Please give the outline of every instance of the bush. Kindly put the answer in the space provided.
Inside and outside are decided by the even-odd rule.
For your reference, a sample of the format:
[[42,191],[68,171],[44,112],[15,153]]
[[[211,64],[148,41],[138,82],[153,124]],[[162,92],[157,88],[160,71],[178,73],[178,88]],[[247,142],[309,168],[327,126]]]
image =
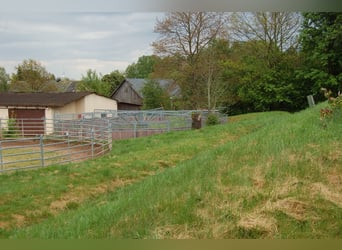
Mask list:
[[324,88],[321,89],[328,100],[329,107],[323,108],[320,111],[320,119],[323,123],[323,127],[326,128],[329,121],[334,120],[338,120],[342,118],[342,94],[338,93],[337,97],[332,97],[332,92],[327,90]]
[[12,118],[10,118],[9,120],[8,118],[7,127],[7,131],[5,130],[4,129],[2,133],[5,138],[10,138],[15,137],[17,136],[16,125],[16,119]]
[[208,117],[207,118],[206,124],[209,126],[214,125],[216,125],[220,123],[219,121],[219,117],[215,114],[213,113],[209,113]]
[[342,95],[340,92],[336,98],[330,98],[329,100],[332,110],[336,112],[334,113],[339,113],[339,115],[342,110]]

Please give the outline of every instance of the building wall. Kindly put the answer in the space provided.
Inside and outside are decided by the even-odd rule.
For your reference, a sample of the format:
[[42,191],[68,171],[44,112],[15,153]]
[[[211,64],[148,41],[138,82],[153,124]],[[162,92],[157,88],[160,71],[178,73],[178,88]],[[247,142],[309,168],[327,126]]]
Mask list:
[[123,103],[119,103],[118,106],[118,110],[141,110],[141,107],[143,106],[139,105],[131,104]]
[[112,99],[114,99],[120,102],[121,103],[133,104],[134,105],[142,106],[143,102],[142,98],[140,97],[128,81],[124,81],[116,92],[112,97]]
[[2,133],[1,129],[7,129],[7,125],[8,113],[8,109],[4,107],[0,107],[0,139],[1,137],[1,131]]
[[8,109],[5,107],[0,107],[0,119],[8,119]]
[[78,114],[82,113],[93,112],[95,108],[96,109],[98,109],[117,110],[117,103],[115,100],[94,94],[90,94],[79,100],[68,104],[63,107],[59,108],[54,108],[53,111],[53,116],[55,113],[62,114]]
[[79,105],[85,105],[82,107],[84,111],[82,112],[93,112],[95,108],[96,109],[102,109],[113,110],[117,110],[117,103],[115,100],[94,94],[91,94],[82,99],[85,101],[81,104]]
[[59,114],[63,114],[76,113],[77,108],[76,106],[76,102],[71,102],[73,103],[70,103],[62,107],[54,108],[52,110],[53,115],[58,113]]

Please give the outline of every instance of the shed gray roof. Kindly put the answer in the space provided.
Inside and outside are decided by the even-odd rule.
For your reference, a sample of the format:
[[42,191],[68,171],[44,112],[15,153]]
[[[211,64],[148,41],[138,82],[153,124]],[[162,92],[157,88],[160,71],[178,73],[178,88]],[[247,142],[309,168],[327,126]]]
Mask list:
[[[162,88],[167,90],[170,96],[176,96],[180,95],[180,89],[178,85],[176,84],[175,84],[174,80],[170,79],[153,79],[153,81],[156,81]],[[144,84],[150,79],[132,78],[126,78],[125,80],[129,82],[138,93],[142,96],[142,90],[144,86]]]
[[72,83],[71,81],[67,87],[66,86],[65,92],[77,92],[77,87],[80,83],[80,81],[72,81]]
[[49,93],[45,93],[41,92],[37,93],[22,93],[14,92],[0,93],[0,106],[22,106],[27,107],[25,106],[42,107],[62,107],[72,102],[79,100],[84,97],[88,95],[93,94],[93,92],[89,92],[85,91],[86,92],[71,92]]

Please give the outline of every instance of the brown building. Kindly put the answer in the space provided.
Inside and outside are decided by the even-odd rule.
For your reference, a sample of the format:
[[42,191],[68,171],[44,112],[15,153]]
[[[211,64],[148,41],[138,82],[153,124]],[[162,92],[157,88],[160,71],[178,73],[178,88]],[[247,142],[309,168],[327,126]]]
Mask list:
[[[140,110],[143,105],[143,99],[142,90],[144,86],[148,79],[126,78],[115,90],[110,97],[118,102],[118,110]],[[164,79],[166,80],[158,79],[160,80],[155,80],[162,88],[166,90],[170,97],[180,96],[180,89],[176,83],[172,80],[170,80]]]
[[117,101],[118,109],[119,110],[140,110],[143,104],[143,98],[141,92],[138,91],[137,87],[138,85],[134,87],[134,85],[132,85],[138,81],[133,81],[130,79],[125,79],[114,91],[111,96],[111,98]]

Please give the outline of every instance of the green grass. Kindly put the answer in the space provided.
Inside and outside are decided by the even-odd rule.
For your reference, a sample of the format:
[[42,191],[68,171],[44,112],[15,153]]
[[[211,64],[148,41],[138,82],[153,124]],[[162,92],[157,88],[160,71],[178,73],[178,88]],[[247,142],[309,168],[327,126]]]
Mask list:
[[319,108],[323,105],[295,114],[280,112],[256,113],[231,118],[228,124],[207,127],[199,130],[175,132],[143,138],[114,142],[112,152],[106,156],[95,160],[31,171],[0,175],[0,235],[4,238],[137,238],[161,239],[194,238],[198,239],[249,238],[340,238],[342,234],[342,133],[341,119],[332,121],[324,129],[319,119]]

